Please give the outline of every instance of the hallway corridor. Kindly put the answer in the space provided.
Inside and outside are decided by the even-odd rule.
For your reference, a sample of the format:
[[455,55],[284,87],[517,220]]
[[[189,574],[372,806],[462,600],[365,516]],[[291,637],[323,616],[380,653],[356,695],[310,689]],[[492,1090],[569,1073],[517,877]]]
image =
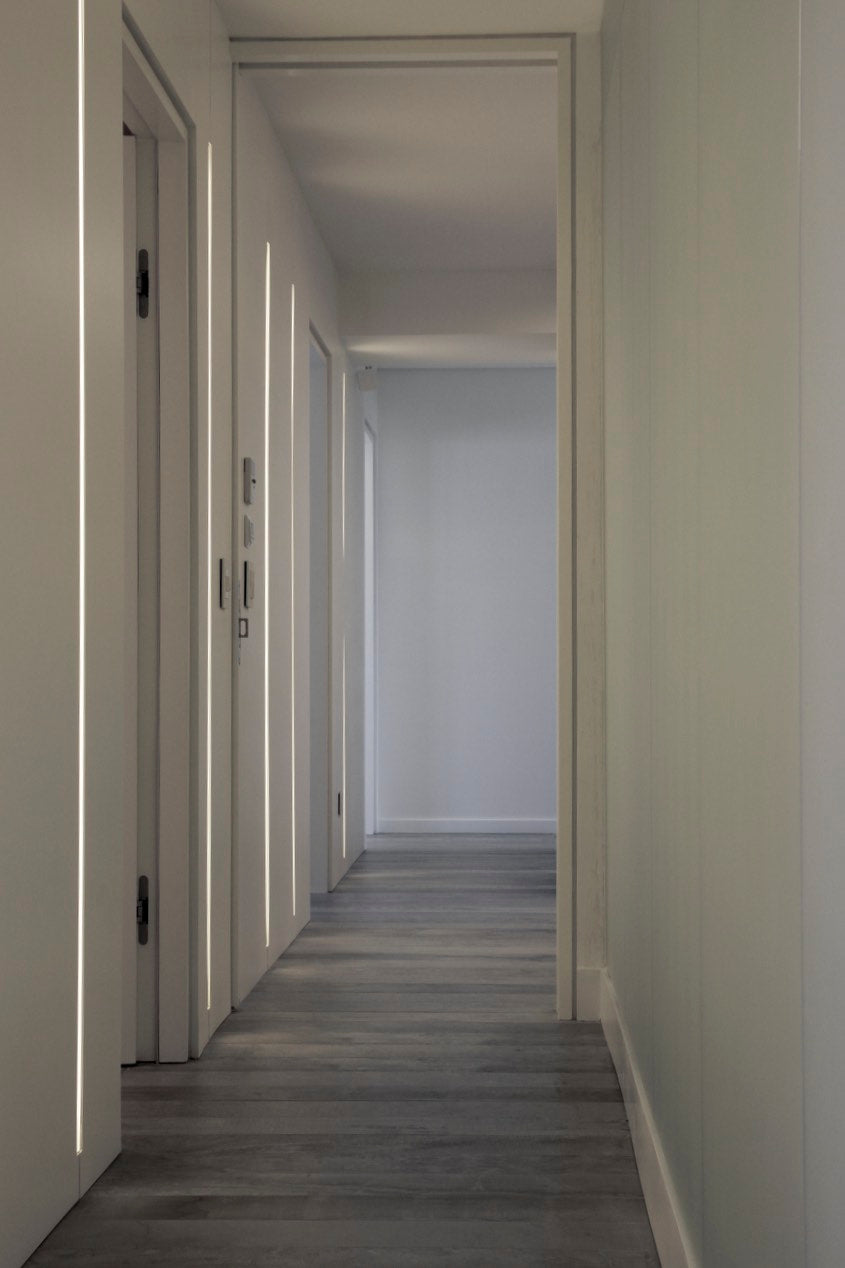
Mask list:
[[33,1265],[236,1267],[240,1265],[327,1268],[558,1265],[568,1268],[624,1268],[657,1264],[616,1076],[598,1024],[556,1022],[554,1015],[554,851],[551,837],[379,838],[374,840],[333,894],[312,901],[312,922],[211,1041],[201,1061],[182,1066],[139,1066],[124,1072],[124,1151],[29,1261]]

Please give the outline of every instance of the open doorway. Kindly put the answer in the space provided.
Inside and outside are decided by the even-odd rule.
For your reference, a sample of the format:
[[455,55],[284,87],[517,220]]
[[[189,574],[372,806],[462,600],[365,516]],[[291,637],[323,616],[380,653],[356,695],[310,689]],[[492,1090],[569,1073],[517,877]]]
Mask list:
[[130,33],[124,30],[124,147],[125,683],[124,782],[127,796],[124,847],[122,1063],[188,1060],[191,1018],[189,917],[191,596],[191,464],[188,283],[188,135],[184,124]]
[[[554,448],[544,467],[555,481],[556,556],[548,570],[547,595],[556,611],[557,642],[547,679],[553,716],[549,749],[552,798],[535,818],[556,827],[557,1004],[560,1017],[572,1016],[574,1003],[574,698],[573,439],[573,50],[569,38],[333,42],[319,46],[272,40],[239,42],[240,78],[248,81],[266,111],[338,272],[340,328],[353,364],[372,365],[389,372],[426,367],[440,371],[543,367],[552,373]],[[344,692],[365,723],[372,693],[366,682],[366,645]],[[381,762],[371,762],[362,790],[369,803],[367,830],[381,823],[371,773]],[[329,183],[324,174],[340,153],[344,162]],[[385,535],[380,554],[396,550],[397,541]],[[363,428],[352,444],[360,446],[362,470],[366,435]],[[344,571],[351,578],[358,564],[350,555]],[[406,710],[406,726],[415,727],[418,718]],[[429,695],[444,688],[429,677]],[[446,637],[448,612],[436,638]],[[462,818],[479,823],[484,811]],[[460,612],[459,595],[450,611]]]

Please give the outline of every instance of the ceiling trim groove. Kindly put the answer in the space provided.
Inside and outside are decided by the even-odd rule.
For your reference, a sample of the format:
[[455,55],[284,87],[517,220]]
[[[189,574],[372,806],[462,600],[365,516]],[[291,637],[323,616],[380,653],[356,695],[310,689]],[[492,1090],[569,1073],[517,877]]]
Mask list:
[[569,58],[571,43],[577,37],[570,35],[540,36],[494,35],[477,37],[449,35],[430,38],[418,37],[337,38],[311,39],[236,38],[229,40],[233,63],[244,69],[301,69],[310,68],[327,69],[331,67],[369,69],[423,65],[448,66],[557,65],[561,57]]
[[237,43],[334,44],[394,42],[412,43],[412,42],[469,40],[473,41],[486,40],[504,41],[517,40],[534,40],[543,41],[575,38],[576,33],[572,31],[537,33],[532,32],[453,34],[401,35],[334,36],[295,37],[277,36],[230,36],[230,43]]
[[304,70],[329,71],[333,70],[412,69],[436,69],[440,68],[457,69],[546,68],[555,66],[554,56],[545,57],[473,60],[439,59],[421,60],[401,59],[374,62],[370,60],[352,61],[333,60],[292,62],[237,61],[237,65],[243,70],[276,70],[283,71]]

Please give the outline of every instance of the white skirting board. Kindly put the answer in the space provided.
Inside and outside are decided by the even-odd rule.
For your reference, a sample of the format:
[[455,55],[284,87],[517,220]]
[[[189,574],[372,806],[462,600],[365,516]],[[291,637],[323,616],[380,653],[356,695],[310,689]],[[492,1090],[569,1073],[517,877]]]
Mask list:
[[525,835],[553,835],[556,831],[556,820],[543,818],[507,819],[482,819],[464,818],[450,819],[428,818],[380,818],[376,830],[381,834],[412,834],[416,835],[435,834],[476,834],[495,835],[502,834]]
[[692,1247],[660,1140],[612,983],[604,970],[601,975],[601,1021],[619,1079],[629,1121],[638,1169],[648,1212],[662,1268],[702,1268]]

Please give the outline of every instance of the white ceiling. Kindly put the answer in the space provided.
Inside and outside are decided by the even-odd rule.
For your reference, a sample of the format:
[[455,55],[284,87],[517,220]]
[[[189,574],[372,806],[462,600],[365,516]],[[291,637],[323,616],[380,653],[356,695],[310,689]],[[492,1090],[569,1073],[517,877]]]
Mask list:
[[310,38],[388,36],[534,34],[593,32],[600,28],[604,0],[217,0],[232,37],[261,38]]
[[556,217],[556,75],[547,67],[443,67],[386,69],[268,70],[251,73],[333,259],[341,271],[554,268]]
[[[460,270],[555,269],[556,169],[556,81],[551,69],[517,67],[459,68],[429,66],[423,69],[260,71],[251,72],[334,261],[342,272]],[[305,39],[530,34],[598,31],[604,0],[218,0],[232,37]],[[554,364],[553,337],[546,332],[529,334],[515,325],[512,332],[442,336],[385,331],[384,338],[350,337],[350,350],[356,358],[383,365]]]

